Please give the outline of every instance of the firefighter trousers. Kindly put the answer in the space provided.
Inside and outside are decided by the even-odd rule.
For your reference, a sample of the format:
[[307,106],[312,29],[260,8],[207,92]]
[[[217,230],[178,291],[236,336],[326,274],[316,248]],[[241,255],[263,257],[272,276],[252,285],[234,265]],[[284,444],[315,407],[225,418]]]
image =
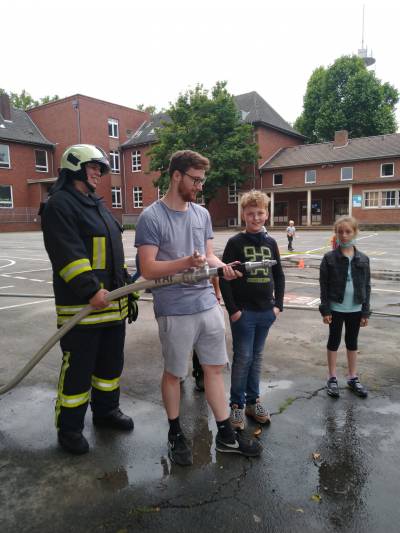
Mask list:
[[60,340],[63,358],[60,374],[55,412],[56,429],[66,431],[82,431],[84,426],[84,420],[89,401],[94,415],[100,417],[105,416],[118,407],[120,391],[119,383],[124,361],[125,322],[114,326],[87,329],[79,328],[74,328]]

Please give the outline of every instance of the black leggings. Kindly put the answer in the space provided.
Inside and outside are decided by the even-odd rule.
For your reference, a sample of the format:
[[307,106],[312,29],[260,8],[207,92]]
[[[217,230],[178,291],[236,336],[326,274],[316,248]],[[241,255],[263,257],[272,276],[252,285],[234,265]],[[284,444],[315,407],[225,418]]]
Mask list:
[[343,325],[345,322],[345,343],[347,350],[356,351],[358,347],[357,343],[360,326],[361,316],[361,312],[345,313],[332,311],[332,321],[329,327],[329,337],[327,345],[327,349],[331,351],[337,351],[340,345]]

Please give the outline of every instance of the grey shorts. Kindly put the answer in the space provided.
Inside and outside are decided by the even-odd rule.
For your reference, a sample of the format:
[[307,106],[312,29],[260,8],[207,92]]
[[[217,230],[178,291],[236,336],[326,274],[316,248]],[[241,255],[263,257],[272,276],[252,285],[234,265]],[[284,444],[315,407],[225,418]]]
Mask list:
[[188,364],[189,358],[194,347],[201,365],[226,365],[228,361],[225,338],[225,322],[222,308],[217,305],[210,309],[199,313],[188,315],[164,316],[158,317],[159,334],[164,360],[164,367],[167,372],[178,377],[185,377],[188,372]]

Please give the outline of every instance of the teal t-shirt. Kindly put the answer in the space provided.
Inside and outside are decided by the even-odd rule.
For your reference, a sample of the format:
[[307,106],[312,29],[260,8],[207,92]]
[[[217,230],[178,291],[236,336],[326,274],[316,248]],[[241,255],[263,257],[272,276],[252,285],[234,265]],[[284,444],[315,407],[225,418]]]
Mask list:
[[353,257],[348,257],[349,260],[347,276],[344,298],[342,303],[336,302],[330,302],[330,306],[331,310],[338,312],[347,313],[357,312],[361,311],[362,305],[354,303],[354,289],[352,276],[351,269],[351,262],[353,259]]

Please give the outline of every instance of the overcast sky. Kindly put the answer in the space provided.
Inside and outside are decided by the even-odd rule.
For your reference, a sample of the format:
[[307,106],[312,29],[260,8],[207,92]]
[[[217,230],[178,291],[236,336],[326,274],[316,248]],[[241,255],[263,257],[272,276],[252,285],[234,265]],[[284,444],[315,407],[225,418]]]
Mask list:
[[218,80],[227,80],[230,93],[239,94],[255,90],[287,121],[293,122],[301,112],[307,82],[315,67],[331,65],[338,56],[354,54],[361,47],[362,31],[362,9],[365,4],[365,43],[376,58],[375,71],[378,78],[400,88],[399,50],[400,2],[395,0],[127,0],[103,0],[3,0],[0,7],[1,19],[0,36],[2,64],[0,86],[7,91],[19,92],[24,88],[35,98],[55,94],[61,97],[79,93],[132,107],[142,104],[165,108],[181,93],[199,83],[210,89]]

